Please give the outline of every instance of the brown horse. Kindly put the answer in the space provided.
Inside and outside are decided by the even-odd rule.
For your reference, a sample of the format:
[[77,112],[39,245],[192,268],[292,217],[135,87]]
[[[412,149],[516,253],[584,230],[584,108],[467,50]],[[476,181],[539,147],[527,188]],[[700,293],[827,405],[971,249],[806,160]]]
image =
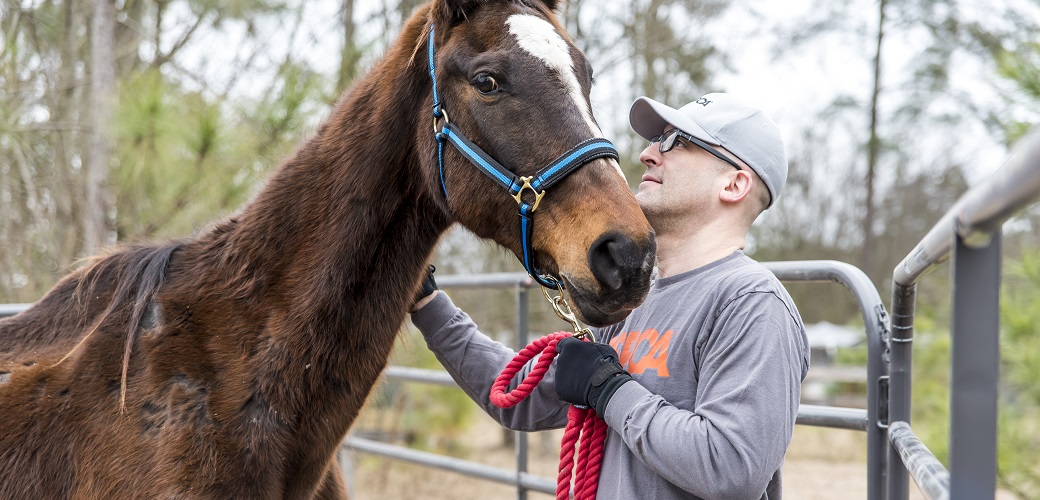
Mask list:
[[[381,372],[439,236],[455,222],[521,255],[516,202],[454,149],[445,149],[442,185],[432,124],[432,84],[426,52],[433,28],[438,92],[453,125],[517,175],[530,175],[582,141],[598,134],[588,99],[592,70],[554,18],[555,0],[435,0],[416,11],[382,61],[339,102],[328,119],[270,179],[263,190],[237,214],[186,241],[119,249],[70,274],[28,311],[0,323],[0,498],[340,498],[346,496],[334,454]],[[565,282],[581,317],[597,326],[620,320],[646,296],[654,248],[653,235],[614,159],[596,158],[567,176],[540,201],[532,241],[534,267]]]

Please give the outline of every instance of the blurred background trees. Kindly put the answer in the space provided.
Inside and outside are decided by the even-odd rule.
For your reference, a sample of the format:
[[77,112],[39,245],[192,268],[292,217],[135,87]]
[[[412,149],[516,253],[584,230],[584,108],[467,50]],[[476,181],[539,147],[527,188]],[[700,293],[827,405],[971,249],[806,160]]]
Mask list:
[[[3,204],[0,233],[5,248],[0,254],[0,299],[7,302],[32,301],[46,291],[76,260],[118,242],[188,234],[196,227],[240,205],[268,168],[294,144],[330,99],[317,83],[322,77],[296,62],[291,50],[271,51],[258,29],[277,26],[283,37],[291,38],[301,25],[300,5],[289,6],[275,2],[233,2],[146,0],[82,2],[35,1],[19,2],[5,0],[0,6],[0,195]],[[209,70],[198,71],[209,43],[238,31],[238,46],[224,46],[231,61],[219,80]],[[265,80],[248,84],[263,91],[258,97],[244,96],[237,75],[265,71]],[[192,48],[191,64],[182,61]]]
[[[111,1],[5,0],[0,6],[0,170],[0,193],[6,209],[0,228],[7,249],[0,260],[0,300],[29,301],[43,293],[75,260],[117,242],[184,235],[241,205],[269,171],[319,122],[337,97],[375,60],[419,1],[291,0],[127,0]],[[859,265],[883,291],[895,264],[966,186],[1000,164],[1008,146],[1036,121],[1038,111],[1037,44],[1031,38],[1039,22],[1034,2],[1006,0],[981,10],[975,3],[921,0],[839,1],[778,7],[762,1],[628,0],[611,2],[568,1],[561,17],[597,70],[593,99],[602,127],[621,149],[623,168],[636,185],[642,141],[627,129],[628,103],[643,94],[678,106],[709,91],[734,91],[766,109],[785,131],[792,168],[786,194],[753,230],[750,252],[761,260],[832,257]],[[853,313],[845,306],[823,302],[818,311],[839,320]],[[444,245],[460,251],[489,252],[465,238]],[[465,271],[516,269],[507,259],[494,257],[490,267]]]
[[[733,92],[764,109],[779,123],[788,145],[790,176],[783,198],[754,227],[748,252],[758,260],[838,259],[864,268],[887,302],[892,269],[962,192],[1001,164],[1012,144],[1040,121],[1040,45],[1036,41],[1040,8],[1035,0],[966,1],[900,0],[793,2],[754,0],[570,0],[560,17],[596,69],[592,98],[600,125],[621,151],[622,166],[634,187],[642,170],[637,157],[645,142],[627,128],[628,105],[642,94],[678,106],[712,90]],[[0,299],[0,303],[32,302],[84,257],[117,243],[184,236],[240,207],[293,147],[315,128],[341,93],[379,57],[419,0],[97,0],[89,2],[49,0],[0,0]],[[1005,393],[1001,415],[1018,423],[1037,416],[1035,361],[1024,358],[1040,350],[1035,304],[1040,303],[1040,283],[1035,278],[1040,245],[1040,210],[1034,209],[1006,225]],[[514,258],[460,230],[444,237],[435,261],[443,274],[522,270]],[[848,322],[858,315],[851,300],[822,286],[791,286],[806,321]],[[946,268],[922,280],[919,296],[922,337],[948,338]],[[507,342],[515,320],[511,292],[458,294],[458,302]],[[1036,493],[1040,480],[1012,451],[1036,449],[1040,432],[1034,425],[1007,424],[1017,439],[1002,441],[1002,466],[1020,465],[1000,477],[1011,487]],[[922,343],[919,368],[926,377],[939,377],[947,362],[938,340]],[[532,307],[534,333],[564,327],[543,308]],[[923,384],[919,411],[945,406],[942,391]]]

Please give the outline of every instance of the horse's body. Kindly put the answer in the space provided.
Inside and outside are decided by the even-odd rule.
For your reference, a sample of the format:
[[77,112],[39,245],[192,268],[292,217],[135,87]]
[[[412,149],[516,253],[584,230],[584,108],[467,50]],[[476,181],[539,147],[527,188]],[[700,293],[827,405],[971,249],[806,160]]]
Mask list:
[[[0,498],[310,498],[336,498],[345,495],[334,453],[380,374],[438,237],[455,221],[518,252],[515,204],[457,157],[445,159],[450,195],[446,201],[439,185],[429,112],[431,83],[420,48],[431,23],[436,23],[446,72],[443,94],[455,124],[477,132],[473,139],[520,170],[534,170],[590,132],[584,122],[555,107],[548,93],[530,96],[551,140],[522,129],[525,118],[502,124],[496,115],[511,108],[508,100],[480,109],[492,101],[471,91],[468,60],[485,56],[502,43],[503,20],[516,13],[552,21],[553,2],[484,2],[439,0],[418,10],[383,60],[337,106],[326,123],[274,175],[257,197],[236,215],[188,241],[120,249],[69,275],[28,311],[0,323]],[[615,321],[645,297],[653,238],[626,185],[607,160],[598,160],[575,173],[543,202],[534,241],[541,269],[564,277],[582,315],[593,323]],[[603,239],[632,241],[633,249],[603,248]],[[494,55],[516,65],[516,55],[498,51]],[[514,134],[507,145],[497,133]],[[599,269],[605,257],[615,267]]]

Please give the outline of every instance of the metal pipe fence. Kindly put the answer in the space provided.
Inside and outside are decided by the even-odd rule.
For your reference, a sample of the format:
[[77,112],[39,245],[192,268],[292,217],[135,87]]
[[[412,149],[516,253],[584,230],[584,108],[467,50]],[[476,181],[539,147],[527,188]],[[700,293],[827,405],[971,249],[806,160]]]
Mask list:
[[[882,494],[888,459],[884,425],[888,422],[887,407],[887,398],[882,396],[887,389],[888,372],[884,362],[889,335],[888,316],[877,289],[863,271],[850,264],[836,261],[792,261],[788,262],[764,262],[765,266],[783,282],[835,282],[844,286],[857,302],[865,328],[868,355],[866,388],[867,392],[866,416],[867,450],[867,499],[872,500],[883,498]],[[803,418],[801,408],[798,422],[808,425],[810,412]]]
[[[947,212],[893,271],[891,352],[889,371],[889,418],[911,435],[911,376],[916,288],[918,279],[952,256],[952,295],[949,478],[948,482],[928,481],[926,487],[914,476],[920,489],[933,498],[972,499],[993,498],[996,490],[996,459],[997,387],[999,380],[999,307],[1001,227],[1005,221],[1040,198],[1040,131],[1035,131],[1017,146],[1008,161],[984,182],[968,190]],[[923,462],[931,463],[935,458],[923,445],[912,448],[893,446],[889,449],[887,499],[902,500],[908,497],[908,470]]]
[[[885,400],[878,395],[885,372],[882,360],[883,348],[887,334],[887,316],[878,292],[861,270],[849,264],[835,261],[789,261],[762,263],[780,279],[787,282],[833,282],[841,284],[852,293],[857,302],[865,324],[868,352],[867,409],[844,408],[812,405],[800,405],[796,423],[802,425],[862,431],[868,435],[868,499],[881,498],[879,485],[883,484],[885,448],[884,429],[879,420],[883,410],[880,404]],[[550,494],[555,494],[555,481],[527,473],[527,433],[516,431],[517,467],[512,471],[349,435],[342,445],[345,450],[375,455],[458,473],[517,487],[517,498],[525,500],[529,491]],[[514,288],[516,296],[516,334],[517,350],[526,346],[529,330],[528,314],[529,290],[537,285],[525,273],[497,273],[469,276],[438,276],[438,284],[442,289]],[[455,381],[444,371],[395,366],[389,366],[384,372],[384,378],[405,382],[457,387]],[[0,306],[0,318],[15,314],[27,308],[29,304]]]
[[21,304],[0,304],[0,318],[3,318],[15,315],[28,308],[32,304],[23,303]]

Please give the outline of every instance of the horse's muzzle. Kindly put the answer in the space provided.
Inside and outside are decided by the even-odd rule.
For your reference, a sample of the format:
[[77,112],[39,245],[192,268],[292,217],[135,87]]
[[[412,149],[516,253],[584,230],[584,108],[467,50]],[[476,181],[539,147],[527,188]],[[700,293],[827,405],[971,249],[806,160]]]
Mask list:
[[647,243],[641,245],[625,235],[614,233],[609,233],[602,236],[592,244],[588,252],[588,262],[591,271],[601,285],[608,293],[621,291],[626,288],[637,288],[649,279],[652,268],[655,246],[652,236],[648,239]]
[[640,304],[647,294],[654,263],[656,244],[652,233],[644,242],[640,242],[620,233],[612,232],[602,236],[591,245],[588,254],[588,265],[597,282],[598,290],[586,286],[579,290],[572,289],[571,293],[576,302],[581,316],[589,323],[595,326],[601,326],[614,323],[624,318],[635,307]]

